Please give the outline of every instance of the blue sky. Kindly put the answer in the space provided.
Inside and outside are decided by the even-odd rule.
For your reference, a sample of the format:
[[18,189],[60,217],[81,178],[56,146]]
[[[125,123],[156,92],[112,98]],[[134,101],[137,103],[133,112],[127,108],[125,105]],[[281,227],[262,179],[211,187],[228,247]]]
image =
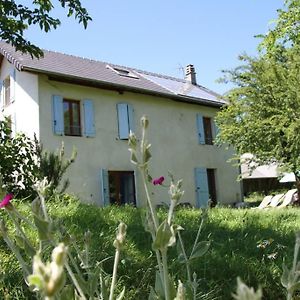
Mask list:
[[277,14],[276,9],[283,7],[283,0],[160,0],[111,0],[107,1],[93,0],[82,0],[82,3],[89,11],[93,19],[86,31],[71,18],[64,17],[65,12],[60,9],[55,11],[56,16],[62,19],[62,26],[58,29],[46,34],[41,32],[38,28],[30,29],[26,35],[30,40],[42,48],[99,60],[182,78],[183,76],[182,67],[188,64],[194,64],[197,74],[198,83],[217,92],[222,93],[228,90],[230,86],[214,82],[221,76],[221,69],[231,69],[239,64],[237,56],[244,52],[255,56],[258,42],[254,35],[267,32],[271,20],[276,18]]

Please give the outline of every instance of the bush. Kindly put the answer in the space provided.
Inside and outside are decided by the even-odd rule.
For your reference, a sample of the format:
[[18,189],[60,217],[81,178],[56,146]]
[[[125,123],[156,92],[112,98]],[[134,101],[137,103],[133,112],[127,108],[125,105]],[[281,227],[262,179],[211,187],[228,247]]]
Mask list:
[[35,142],[22,133],[18,134],[14,137],[12,136],[12,132],[7,119],[0,122],[0,172],[2,179],[2,188],[16,195],[20,198],[29,196],[32,197],[35,193],[33,186],[36,181],[38,172],[38,165],[36,153],[36,146]]

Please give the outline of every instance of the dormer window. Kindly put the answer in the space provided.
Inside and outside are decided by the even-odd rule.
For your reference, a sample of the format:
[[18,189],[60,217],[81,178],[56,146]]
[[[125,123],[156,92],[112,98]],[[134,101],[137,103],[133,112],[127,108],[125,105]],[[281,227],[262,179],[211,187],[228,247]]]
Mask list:
[[133,72],[123,68],[118,67],[114,67],[107,65],[107,69],[108,68],[117,73],[118,75],[131,78],[138,79],[140,78]]

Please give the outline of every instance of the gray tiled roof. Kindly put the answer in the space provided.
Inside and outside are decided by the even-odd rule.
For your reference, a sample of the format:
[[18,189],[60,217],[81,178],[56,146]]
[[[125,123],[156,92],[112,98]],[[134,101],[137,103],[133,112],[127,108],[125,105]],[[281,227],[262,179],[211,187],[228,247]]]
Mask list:
[[[184,80],[162,75],[126,67],[80,57],[44,50],[44,57],[40,59],[32,59],[30,55],[15,51],[12,46],[0,40],[0,53],[10,61],[20,71],[28,71],[38,73],[42,73],[59,78],[71,79],[76,81],[83,81],[101,87],[122,90],[128,90],[148,94],[153,94],[181,101],[196,103],[212,106],[222,106],[225,102],[217,94],[199,85],[193,85]],[[133,77],[121,76],[112,69],[117,68],[126,70],[133,74]]]

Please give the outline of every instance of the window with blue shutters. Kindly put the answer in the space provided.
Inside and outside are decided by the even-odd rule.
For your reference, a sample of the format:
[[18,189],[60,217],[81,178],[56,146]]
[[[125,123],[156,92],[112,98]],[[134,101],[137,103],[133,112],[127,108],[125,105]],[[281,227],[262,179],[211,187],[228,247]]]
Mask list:
[[109,171],[101,168],[100,173],[100,192],[101,196],[100,205],[105,206],[112,204],[115,205],[121,205],[130,204],[135,206],[136,204],[135,176],[133,171]]
[[133,129],[134,124],[133,115],[133,109],[131,105],[126,103],[120,103],[116,105],[118,106],[117,107],[118,125],[119,139],[123,140],[127,140],[129,135],[130,131],[134,132],[134,127]]
[[199,144],[213,145],[213,142],[215,137],[217,133],[217,129],[215,123],[213,119],[209,117],[206,117],[200,114],[197,114],[197,126],[198,140]]
[[[94,103],[93,100],[88,99],[82,100],[84,101],[63,98],[62,96],[58,95],[52,95],[52,125],[54,134],[58,135],[77,136],[95,137],[96,133],[95,128]],[[83,123],[82,118],[81,114],[83,114]]]

